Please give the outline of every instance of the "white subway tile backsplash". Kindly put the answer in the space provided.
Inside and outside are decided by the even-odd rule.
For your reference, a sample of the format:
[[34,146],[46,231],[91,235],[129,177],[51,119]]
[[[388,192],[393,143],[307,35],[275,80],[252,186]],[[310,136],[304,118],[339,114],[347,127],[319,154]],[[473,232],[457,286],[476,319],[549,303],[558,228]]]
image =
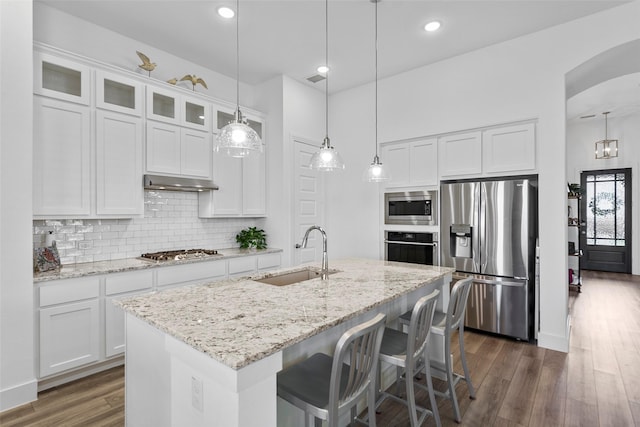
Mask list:
[[146,191],[145,196],[145,214],[143,218],[125,219],[107,219],[33,220],[33,237],[34,247],[45,246],[45,234],[53,231],[62,264],[110,260],[137,257],[144,253],[175,249],[199,248],[218,249],[238,246],[234,237],[241,229],[251,226],[263,226],[264,220],[257,219],[235,218],[205,219],[198,218],[198,198],[196,193],[187,193],[160,191]]

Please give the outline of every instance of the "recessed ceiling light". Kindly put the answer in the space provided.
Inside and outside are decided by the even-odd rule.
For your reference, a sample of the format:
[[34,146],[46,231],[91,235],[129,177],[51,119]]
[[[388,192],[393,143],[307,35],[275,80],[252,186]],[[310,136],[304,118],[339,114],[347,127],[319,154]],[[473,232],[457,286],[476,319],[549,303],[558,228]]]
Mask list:
[[330,69],[329,67],[325,65],[322,65],[317,67],[317,72],[322,74],[326,74]]
[[441,23],[438,21],[434,21],[427,23],[424,27],[425,31],[430,32],[436,31],[437,30],[441,27]]
[[229,19],[233,18],[235,15],[235,11],[232,9],[228,7],[219,7],[217,11],[220,16],[224,18]]

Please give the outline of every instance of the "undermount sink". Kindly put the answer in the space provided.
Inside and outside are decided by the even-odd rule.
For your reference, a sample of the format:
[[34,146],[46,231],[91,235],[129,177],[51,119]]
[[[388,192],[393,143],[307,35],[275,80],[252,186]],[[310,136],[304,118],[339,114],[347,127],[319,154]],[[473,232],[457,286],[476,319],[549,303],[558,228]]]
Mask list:
[[[319,278],[322,270],[313,268],[307,268],[307,269],[273,275],[260,279],[256,279],[255,281],[276,286],[285,286],[309,280]],[[329,270],[329,275],[336,273],[338,270]]]

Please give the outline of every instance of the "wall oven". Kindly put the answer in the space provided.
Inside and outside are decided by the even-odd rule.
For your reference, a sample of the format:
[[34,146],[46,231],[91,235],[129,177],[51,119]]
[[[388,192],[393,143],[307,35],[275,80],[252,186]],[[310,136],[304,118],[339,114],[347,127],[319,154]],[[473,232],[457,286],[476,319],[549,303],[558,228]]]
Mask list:
[[385,224],[416,225],[436,225],[436,210],[437,193],[425,191],[414,191],[412,192],[403,192],[385,193]]
[[428,265],[438,265],[437,233],[425,232],[405,232],[387,231],[385,241],[385,252],[386,260],[391,261],[405,262]]

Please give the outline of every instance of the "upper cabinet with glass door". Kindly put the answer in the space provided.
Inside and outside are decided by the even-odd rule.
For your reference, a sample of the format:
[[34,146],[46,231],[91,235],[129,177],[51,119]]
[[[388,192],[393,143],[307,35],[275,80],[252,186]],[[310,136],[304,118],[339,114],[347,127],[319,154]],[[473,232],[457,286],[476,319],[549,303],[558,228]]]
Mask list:
[[34,52],[34,93],[45,96],[86,105],[90,105],[91,68],[76,62],[39,52]]
[[137,116],[141,116],[143,108],[142,95],[143,85],[135,80],[102,71],[96,71],[96,107],[104,109]]
[[151,86],[147,86],[147,118],[155,120],[178,125],[204,131],[211,131],[210,118],[210,104],[207,102],[194,96],[182,95],[176,90],[158,88]]

